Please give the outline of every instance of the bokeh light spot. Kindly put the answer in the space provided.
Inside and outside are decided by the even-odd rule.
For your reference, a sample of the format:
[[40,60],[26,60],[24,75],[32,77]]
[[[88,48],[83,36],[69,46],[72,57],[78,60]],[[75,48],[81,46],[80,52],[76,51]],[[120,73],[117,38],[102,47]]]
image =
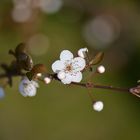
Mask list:
[[36,56],[38,56],[46,54],[47,51],[50,45],[50,43],[48,37],[42,34],[37,34],[33,36],[29,39],[28,44],[29,49],[30,53]]

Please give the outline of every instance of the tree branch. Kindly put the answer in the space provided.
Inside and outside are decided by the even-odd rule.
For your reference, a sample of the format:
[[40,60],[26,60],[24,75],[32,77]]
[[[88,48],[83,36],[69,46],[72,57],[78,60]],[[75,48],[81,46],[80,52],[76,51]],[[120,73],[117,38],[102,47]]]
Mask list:
[[125,92],[130,93],[130,89],[132,88],[123,88],[111,86],[106,85],[102,85],[90,83],[74,83],[74,82],[71,84],[75,85],[87,88],[93,88],[100,89],[111,90],[121,92]]

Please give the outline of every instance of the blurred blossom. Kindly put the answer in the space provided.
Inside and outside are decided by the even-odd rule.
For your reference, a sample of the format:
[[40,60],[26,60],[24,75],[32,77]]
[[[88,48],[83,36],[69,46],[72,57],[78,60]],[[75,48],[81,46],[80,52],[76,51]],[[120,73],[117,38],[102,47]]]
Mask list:
[[0,99],[3,99],[5,97],[5,93],[3,88],[1,86],[0,89]]
[[31,5],[31,1],[33,0],[13,0],[14,6],[15,7],[21,8],[25,8]]
[[54,13],[55,13],[59,11],[61,8],[63,4],[63,1],[61,0],[40,0],[40,4],[39,5],[41,10],[46,13],[51,13],[49,14]]
[[66,23],[74,23],[79,22],[82,18],[83,14],[83,10],[76,7],[77,8],[71,7],[65,7],[67,6],[63,7],[63,8],[58,15],[59,20]]
[[31,2],[31,6],[34,8],[39,8],[41,0],[32,0]]
[[119,35],[120,31],[120,24],[119,22],[115,17],[111,16],[97,16],[97,17],[88,22],[85,26],[83,31],[83,35],[86,42],[91,46],[97,47],[95,48],[98,49],[102,49],[106,47],[108,45],[109,45],[116,40],[116,39]]
[[27,77],[24,77],[21,81],[19,86],[19,90],[22,96],[23,95],[25,97],[30,96],[28,97],[32,97],[36,95],[37,89],[39,86],[39,84],[35,81],[31,80],[33,81],[29,81]]
[[21,7],[23,8],[19,7],[15,7],[12,12],[12,17],[14,21],[19,22],[25,22],[29,20],[32,15],[32,9],[31,9],[27,7]]
[[37,34],[33,36],[29,39],[28,44],[29,50],[31,54],[38,56],[42,55],[46,53],[50,45],[48,37],[42,34]]

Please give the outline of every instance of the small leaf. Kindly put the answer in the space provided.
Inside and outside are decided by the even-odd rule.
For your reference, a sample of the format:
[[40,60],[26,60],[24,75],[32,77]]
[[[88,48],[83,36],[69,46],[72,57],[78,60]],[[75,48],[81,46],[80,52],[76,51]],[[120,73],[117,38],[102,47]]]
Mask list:
[[15,52],[14,51],[10,49],[9,52],[9,54],[15,56],[16,58]]
[[26,61],[25,62],[26,70],[30,70],[29,71],[33,68],[33,61],[31,56],[29,55],[28,54]]
[[33,62],[31,56],[27,55],[29,54],[24,53],[20,53],[17,55],[17,59],[18,65],[20,65],[21,68],[27,71],[30,71],[33,67]]
[[27,72],[26,74],[27,78],[31,81],[33,78],[34,74],[31,72]]
[[11,76],[8,76],[8,83],[11,88],[13,84],[12,77]]
[[43,64],[37,64],[32,68],[31,72],[35,74],[40,73],[46,73],[47,71],[46,66]]
[[26,73],[26,75],[30,81],[37,78],[37,74],[42,73],[40,74],[45,74],[47,72],[46,67],[45,65],[41,64],[36,64],[32,69],[31,71]]
[[15,52],[17,56],[19,53],[26,53],[26,44],[25,43],[21,43],[16,47]]
[[98,64],[103,60],[104,54],[103,52],[101,52],[97,53],[97,54],[89,63],[89,65],[97,65]]

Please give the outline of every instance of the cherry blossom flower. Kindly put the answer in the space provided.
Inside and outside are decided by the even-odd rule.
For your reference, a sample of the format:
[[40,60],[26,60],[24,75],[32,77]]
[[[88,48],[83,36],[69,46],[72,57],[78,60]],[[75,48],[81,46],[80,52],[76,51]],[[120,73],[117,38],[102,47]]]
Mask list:
[[31,81],[29,81],[27,77],[24,77],[21,81],[19,86],[19,90],[22,96],[23,95],[25,97],[30,96],[28,97],[32,97],[36,95],[37,89],[39,86],[37,82],[33,80]]
[[52,65],[52,68],[53,72],[57,73],[57,77],[61,80],[62,83],[66,84],[70,84],[71,82],[75,82],[79,83],[82,79],[82,75],[81,71],[85,68],[86,64],[85,58],[84,60],[82,57],[75,57],[75,59],[73,55],[70,51],[66,50],[63,50],[60,55],[60,60],[55,61]]

